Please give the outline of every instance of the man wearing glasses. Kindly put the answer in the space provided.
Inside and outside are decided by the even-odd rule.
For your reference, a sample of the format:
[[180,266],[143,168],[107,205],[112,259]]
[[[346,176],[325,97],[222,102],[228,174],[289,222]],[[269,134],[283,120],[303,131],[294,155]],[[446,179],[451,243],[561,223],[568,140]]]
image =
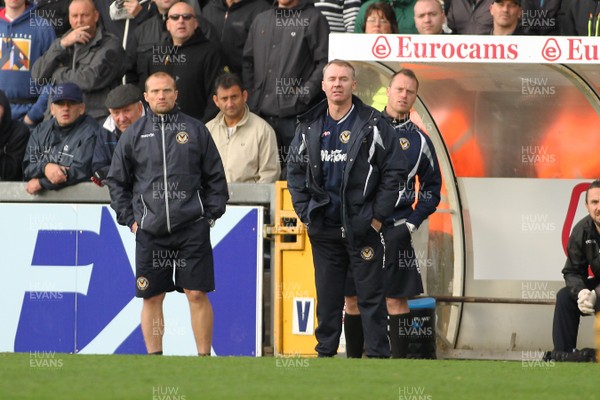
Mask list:
[[[143,57],[146,53],[151,52],[154,46],[162,43],[168,35],[166,28],[166,22],[168,14],[168,10],[176,3],[183,0],[152,0],[150,6],[149,12],[152,16],[139,25],[128,40],[126,50],[128,62],[127,69],[126,82],[136,84],[143,90],[145,77],[137,77],[137,66],[138,62],[143,61]],[[220,34],[213,25],[206,18],[196,16],[198,22],[200,31],[210,41],[218,45],[220,38]],[[188,0],[187,3],[191,4],[196,1]]]
[[211,98],[213,84],[217,76],[224,71],[224,62],[219,48],[207,39],[200,30],[193,8],[185,2],[175,3],[169,10],[166,25],[169,36],[165,41],[158,45],[154,45],[150,51],[146,52],[137,66],[140,81],[145,81],[148,76],[160,71],[169,73],[176,79],[179,89],[178,104],[181,111],[197,119],[207,121],[213,118],[218,112]]

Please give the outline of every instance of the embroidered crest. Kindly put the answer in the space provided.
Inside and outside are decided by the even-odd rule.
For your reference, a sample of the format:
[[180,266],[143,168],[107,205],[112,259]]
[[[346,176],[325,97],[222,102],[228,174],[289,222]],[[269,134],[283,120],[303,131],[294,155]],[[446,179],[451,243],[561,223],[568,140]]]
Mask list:
[[351,133],[349,130],[344,130],[346,131],[341,132],[339,138],[340,142],[346,144],[348,143]]
[[401,147],[404,150],[406,150],[410,147],[410,143],[408,139],[406,138],[401,138],[399,139]]
[[138,289],[141,290],[145,290],[148,288],[149,284],[149,283],[148,279],[142,276],[142,277],[137,278],[136,284]]
[[362,259],[367,261],[372,259],[374,256],[374,251],[372,247],[368,246],[362,249],[360,253]]
[[186,132],[182,132],[184,131],[177,133],[176,137],[176,141],[180,144],[186,144],[189,140],[189,134]]

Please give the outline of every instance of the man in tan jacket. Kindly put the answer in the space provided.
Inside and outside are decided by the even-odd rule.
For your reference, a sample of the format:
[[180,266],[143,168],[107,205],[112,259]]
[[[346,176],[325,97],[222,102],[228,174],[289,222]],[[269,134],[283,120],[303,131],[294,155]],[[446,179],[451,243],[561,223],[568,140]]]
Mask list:
[[250,111],[246,103],[248,95],[247,91],[242,89],[242,85],[238,76],[226,72],[215,80],[215,93],[213,100],[220,111],[217,116],[206,124],[215,142],[222,160],[225,170],[227,182],[271,183],[276,181],[280,174],[280,164],[278,160],[277,145],[275,132],[267,122]]

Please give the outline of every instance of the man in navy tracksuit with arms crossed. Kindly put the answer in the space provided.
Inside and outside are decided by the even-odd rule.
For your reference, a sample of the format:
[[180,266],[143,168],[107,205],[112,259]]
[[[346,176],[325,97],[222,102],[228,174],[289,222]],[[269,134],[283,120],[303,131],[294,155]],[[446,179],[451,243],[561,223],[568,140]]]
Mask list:
[[159,72],[147,78],[145,97],[151,111],[144,117],[137,120],[124,132],[116,147],[108,177],[112,208],[116,211],[118,222],[129,227],[136,236],[136,296],[144,299],[142,311],[142,329],[148,353],[161,355],[164,321],[162,307],[165,293],[176,290],[185,293],[189,302],[193,331],[199,355],[211,355],[213,312],[207,293],[215,290],[212,249],[210,242],[210,226],[224,213],[228,195],[225,173],[216,147],[209,132],[203,123],[180,112],[175,107],[177,92],[174,79],[166,73]]
[[383,119],[381,114],[352,95],[356,85],[354,67],[345,61],[335,60],[324,66],[322,88],[328,98],[300,117],[288,164],[288,185],[296,213],[307,226],[309,238],[312,246],[317,296],[317,311],[318,325],[315,332],[318,343],[316,349],[320,357],[330,357],[336,354],[341,333],[345,283],[347,271],[351,269],[357,281],[358,305],[362,313],[367,357],[389,358],[390,350],[386,330],[386,314],[383,289],[383,268],[384,248],[381,227],[393,210],[397,199],[400,180],[406,179],[407,162],[394,136],[393,128]]

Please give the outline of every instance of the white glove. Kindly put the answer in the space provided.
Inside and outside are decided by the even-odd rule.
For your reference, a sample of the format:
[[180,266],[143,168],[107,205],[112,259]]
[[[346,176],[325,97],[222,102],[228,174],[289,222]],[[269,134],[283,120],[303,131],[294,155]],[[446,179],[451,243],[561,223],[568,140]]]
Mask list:
[[597,297],[595,291],[591,291],[587,289],[582,289],[578,294],[578,299],[577,301],[578,307],[583,314],[594,314],[594,307],[597,301]]

